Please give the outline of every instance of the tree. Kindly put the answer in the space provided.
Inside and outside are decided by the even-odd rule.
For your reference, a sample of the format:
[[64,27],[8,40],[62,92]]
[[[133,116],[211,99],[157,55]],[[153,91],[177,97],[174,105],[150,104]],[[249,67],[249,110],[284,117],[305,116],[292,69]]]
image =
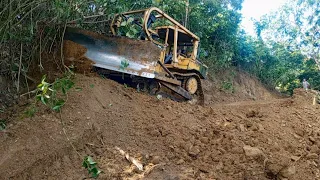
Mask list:
[[293,0],[286,4],[276,12],[269,15],[265,15],[257,24],[257,32],[262,32],[261,36],[265,39],[283,43],[287,44],[292,49],[301,49],[303,53],[313,60],[320,71],[320,27],[319,29],[320,21],[320,1],[316,0],[310,0],[306,1],[302,0]]

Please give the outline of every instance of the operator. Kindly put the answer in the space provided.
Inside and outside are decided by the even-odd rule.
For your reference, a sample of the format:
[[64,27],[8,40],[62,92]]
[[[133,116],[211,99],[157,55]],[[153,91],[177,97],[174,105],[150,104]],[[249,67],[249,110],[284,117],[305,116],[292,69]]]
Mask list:
[[310,88],[310,84],[308,83],[306,79],[303,79],[302,86],[303,84],[303,89],[307,90],[306,91]]

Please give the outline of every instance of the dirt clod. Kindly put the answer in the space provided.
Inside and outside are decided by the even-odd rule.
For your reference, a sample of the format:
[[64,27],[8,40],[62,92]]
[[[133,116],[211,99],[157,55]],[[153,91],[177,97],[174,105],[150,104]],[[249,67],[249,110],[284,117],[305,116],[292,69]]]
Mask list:
[[281,177],[288,178],[292,176],[296,173],[296,167],[294,166],[290,166],[288,167],[287,167],[284,169],[280,171],[280,175]]
[[247,145],[246,144],[243,148],[246,156],[251,157],[258,157],[263,156],[263,152],[258,148],[256,147],[252,147]]
[[318,154],[314,153],[310,153],[305,157],[308,159],[317,159],[318,158]]
[[199,155],[200,151],[199,148],[194,146],[195,147],[191,147],[188,153],[189,153],[190,156],[195,158]]

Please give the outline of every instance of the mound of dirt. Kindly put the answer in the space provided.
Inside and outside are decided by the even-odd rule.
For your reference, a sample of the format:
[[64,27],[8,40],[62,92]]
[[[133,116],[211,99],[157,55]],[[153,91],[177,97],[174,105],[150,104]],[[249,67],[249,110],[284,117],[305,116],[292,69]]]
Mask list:
[[[203,81],[203,88],[205,92],[205,101],[207,105],[214,104],[219,104],[223,103],[223,104],[241,101],[264,100],[270,100],[274,99],[279,98],[279,95],[274,92],[272,92],[265,87],[258,79],[247,73],[243,71],[235,70],[230,70],[232,71],[227,71],[220,74],[219,73],[219,77],[211,77],[209,81]],[[234,79],[229,77],[234,76]]]
[[[113,81],[96,77],[89,77],[77,74],[75,85],[83,90],[70,92],[67,102],[61,114],[48,111],[45,107],[41,107],[35,117],[21,119],[21,114],[15,114],[6,130],[1,133],[0,142],[0,179],[83,179],[89,177],[88,172],[81,166],[83,157],[88,154],[98,163],[98,167],[103,171],[99,178],[104,179],[218,179],[224,180],[245,179],[291,179],[295,180],[306,179],[320,179],[319,165],[320,145],[320,105],[312,105],[304,94],[287,99],[274,99],[267,101],[247,101],[230,104],[209,106],[194,106],[187,103],[180,103],[165,99],[161,99],[138,92],[134,89],[127,88]],[[141,172],[120,153],[118,147],[143,164],[144,168]]]

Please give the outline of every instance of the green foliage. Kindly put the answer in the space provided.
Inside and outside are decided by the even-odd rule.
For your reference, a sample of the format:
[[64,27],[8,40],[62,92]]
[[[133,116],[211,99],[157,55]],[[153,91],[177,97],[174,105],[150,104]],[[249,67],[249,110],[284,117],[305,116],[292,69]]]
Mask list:
[[6,129],[7,125],[6,126],[6,121],[4,120],[0,120],[0,131],[2,131]]
[[[122,21],[118,30],[118,35],[121,36],[125,36],[131,38],[135,38],[137,39],[140,35],[142,28],[136,24],[132,22],[135,20],[133,19],[135,18],[131,17],[126,20]],[[143,24],[142,19],[143,18],[140,18],[141,24]]]
[[129,61],[125,59],[124,59],[120,61],[122,62],[121,63],[119,69],[121,70],[125,70],[129,65]]
[[54,82],[50,84],[51,83],[46,82],[46,76],[43,76],[41,82],[37,87],[37,91],[36,100],[41,102],[45,105],[49,107],[53,110],[56,111],[60,111],[61,109],[64,105],[66,101],[68,91],[74,86],[74,82],[72,81],[73,73],[67,73],[61,78],[57,78]]
[[320,13],[315,12],[320,7],[320,3],[313,3],[316,1],[303,1],[295,0],[288,3],[275,12],[269,15],[263,16],[260,20],[255,22],[257,38],[249,36],[242,31],[238,32],[237,42],[238,46],[233,61],[236,65],[247,71],[255,75],[264,83],[273,88],[276,88],[285,93],[292,94],[295,88],[301,87],[302,79],[307,78],[313,89],[320,90],[319,72],[320,68],[318,61],[320,59],[319,50],[320,46],[316,45],[318,42],[318,38],[319,33],[314,31],[318,25],[314,22],[320,20]]
[[221,85],[222,89],[228,92],[234,93],[235,91],[235,89],[233,85],[232,81],[228,80],[229,81],[223,81]]
[[91,156],[86,156],[83,161],[82,166],[88,170],[89,176],[90,174],[92,178],[97,178],[102,171],[99,170],[97,166],[97,163],[93,160]]

